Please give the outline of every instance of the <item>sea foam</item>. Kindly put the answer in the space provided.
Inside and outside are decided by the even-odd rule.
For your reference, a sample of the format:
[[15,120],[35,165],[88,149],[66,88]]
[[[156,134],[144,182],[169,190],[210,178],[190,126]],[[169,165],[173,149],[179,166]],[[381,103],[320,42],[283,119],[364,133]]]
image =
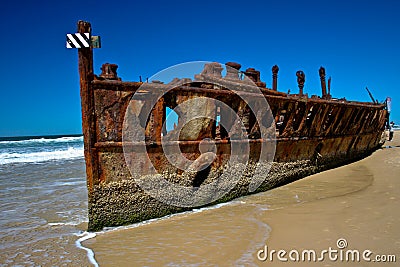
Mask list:
[[78,148],[74,147],[69,147],[65,149],[50,151],[35,152],[27,153],[0,153],[0,165],[8,164],[13,163],[31,163],[42,162],[52,160],[62,160],[79,158],[83,158],[84,154],[83,146]]
[[96,235],[95,233],[91,233],[85,232],[76,236],[80,237],[75,243],[77,247],[86,251],[89,261],[96,267],[98,267],[99,266],[95,258],[94,252],[90,249],[83,246],[82,243],[84,241],[95,237]]
[[72,142],[83,141],[83,136],[79,136],[77,137],[69,137],[49,138],[34,138],[23,140],[16,140],[4,141],[0,141],[0,144],[5,145],[12,145],[12,144],[16,145],[20,145],[38,143],[59,143]]

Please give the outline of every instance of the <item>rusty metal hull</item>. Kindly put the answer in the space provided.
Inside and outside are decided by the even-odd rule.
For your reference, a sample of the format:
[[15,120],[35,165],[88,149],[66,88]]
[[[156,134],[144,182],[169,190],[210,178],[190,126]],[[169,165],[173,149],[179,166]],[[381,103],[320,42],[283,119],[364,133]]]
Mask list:
[[[304,98],[297,96],[269,94],[270,90],[263,89],[264,94],[276,119],[281,118],[281,114],[285,114],[281,126],[276,129],[276,151],[273,166],[267,178],[257,191],[267,190],[275,186],[287,183],[305,176],[364,157],[379,147],[385,121],[386,113],[384,106],[364,103]],[[96,126],[87,130],[96,140],[91,146],[85,148],[90,157],[87,166],[87,171],[91,174],[88,178],[89,200],[89,230],[97,230],[103,227],[127,224],[186,210],[187,208],[177,207],[161,203],[144,192],[135,182],[127,165],[124,155],[122,136],[124,115],[132,96],[142,83],[92,80],[90,84],[92,95],[94,111],[89,119]],[[160,140],[164,118],[149,120],[145,130],[146,134],[146,152],[152,163],[160,173],[174,173],[173,177],[165,177],[183,185],[193,185],[194,181],[180,176],[180,171],[170,164],[164,153]],[[173,101],[184,101],[195,94],[199,96],[217,97],[229,105],[234,97],[230,91],[184,86],[172,91],[162,100],[163,107],[176,105]],[[231,140],[223,138],[215,141],[218,153],[217,159],[212,162],[210,176],[217,175],[229,158]],[[196,159],[200,154],[198,148],[200,140],[184,140],[179,142],[182,154],[189,159]],[[220,201],[226,201],[249,193],[247,187],[250,181],[245,179]],[[259,147],[263,140],[250,139],[250,160],[257,160]],[[131,153],[131,160],[141,161],[145,155],[135,151],[135,147],[141,145],[133,143],[128,145]],[[154,91],[161,85],[149,85]],[[163,116],[163,112],[156,110],[157,114]],[[313,119],[310,123],[310,112]],[[83,125],[92,125],[87,122]]]
[[[151,116],[142,127],[145,137],[146,152],[138,148],[144,144],[123,142],[124,117],[134,94],[140,90],[141,99],[133,112],[139,118],[146,101],[167,85],[156,83],[122,82],[114,72],[118,66],[111,64],[102,67],[104,75],[96,76],[93,72],[93,61],[92,48],[81,48],[79,52],[79,65],[82,107],[82,115],[87,181],[89,196],[89,231],[95,231],[107,226],[115,226],[137,222],[189,209],[166,204],[155,199],[145,192],[136,182],[127,164],[125,153],[129,153],[131,161],[142,162],[144,157],[149,157],[151,163],[164,178],[181,185],[198,186],[202,183],[216,180],[226,166],[230,156],[230,147],[233,141],[212,123],[193,139],[177,139],[182,155],[189,159],[196,159],[200,156],[199,145],[205,137],[214,141],[217,152],[208,172],[198,181],[192,177],[183,176],[181,171],[170,163],[163,150],[161,137],[166,133],[163,124],[166,119],[165,107],[173,108],[190,99],[202,97],[217,99],[233,109],[247,122],[246,129],[249,139],[245,141],[250,145],[249,163],[244,175],[234,188],[222,198],[212,203],[227,201],[247,194],[251,176],[260,154],[260,146],[266,141],[257,137],[257,132],[253,132],[255,121],[242,109],[246,106],[241,98],[228,88],[210,86],[200,82],[190,82],[176,87],[163,96],[151,110]],[[385,106],[380,104],[331,99],[329,82],[327,94],[325,79],[325,70],[320,69],[323,98],[303,96],[304,76],[302,72],[298,75],[300,94],[292,95],[277,91],[277,75],[279,67],[273,66],[273,89],[268,89],[259,79],[259,72],[249,67],[245,73],[251,77],[268,103],[273,117],[270,123],[274,133],[275,154],[271,169],[263,182],[256,192],[264,191],[320,171],[362,158],[379,148],[386,118]],[[91,32],[90,23],[78,22],[78,32]],[[230,62],[226,64],[236,69],[228,71],[227,77],[237,75],[240,64]],[[244,92],[251,101],[257,101],[260,95]],[[234,172],[236,166],[229,166]]]

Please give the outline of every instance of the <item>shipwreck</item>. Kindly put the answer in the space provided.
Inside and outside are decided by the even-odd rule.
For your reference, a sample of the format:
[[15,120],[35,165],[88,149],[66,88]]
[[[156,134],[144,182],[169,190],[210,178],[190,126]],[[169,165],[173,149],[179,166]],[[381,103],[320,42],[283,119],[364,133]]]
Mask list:
[[[301,70],[296,73],[299,91],[293,94],[278,91],[278,66],[272,66],[272,89],[260,80],[260,72],[253,68],[241,71],[241,64],[229,62],[224,65],[215,62],[204,64],[204,69],[193,77],[186,77],[166,83],[155,81],[123,82],[117,75],[117,64],[103,64],[101,75],[95,75],[93,68],[93,47],[83,47],[78,50],[83,129],[89,208],[89,231],[95,231],[105,227],[129,224],[188,210],[192,208],[227,201],[248,194],[267,190],[312,174],[362,158],[380,147],[385,125],[387,112],[384,104],[333,99],[330,93],[330,82],[326,83],[325,69],[321,67],[319,71],[322,92],[321,96],[309,96],[303,92],[305,75]],[[167,129],[166,122],[169,109],[176,111],[179,118],[173,130]],[[91,33],[91,23],[78,21],[78,33]]]

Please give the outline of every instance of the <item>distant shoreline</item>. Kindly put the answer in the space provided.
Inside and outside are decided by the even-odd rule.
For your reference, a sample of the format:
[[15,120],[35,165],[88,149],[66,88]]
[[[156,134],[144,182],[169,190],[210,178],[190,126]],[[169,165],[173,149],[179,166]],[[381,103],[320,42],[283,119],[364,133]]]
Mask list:
[[65,135],[59,134],[61,135],[44,135],[34,136],[36,135],[30,136],[18,136],[4,137],[0,137],[0,141],[17,141],[33,139],[53,139],[65,137],[79,137],[84,135],[82,134],[63,134]]

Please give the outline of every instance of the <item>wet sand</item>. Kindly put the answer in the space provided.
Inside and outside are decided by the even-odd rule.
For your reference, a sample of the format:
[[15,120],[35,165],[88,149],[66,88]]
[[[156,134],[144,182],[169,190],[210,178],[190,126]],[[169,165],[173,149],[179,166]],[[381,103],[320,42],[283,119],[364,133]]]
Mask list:
[[396,255],[397,265],[400,260],[400,134],[396,132],[394,141],[385,143],[386,148],[380,149],[367,158],[351,164],[317,174],[267,192],[241,198],[220,207],[180,214],[168,218],[156,220],[146,224],[140,224],[101,233],[82,244],[92,249],[100,266],[287,266],[396,266],[396,263],[350,262],[332,261],[326,256],[323,262],[280,262],[277,258],[260,261],[256,253],[267,245],[269,250],[313,250],[319,252],[330,247],[338,249],[336,242],[341,238],[346,239],[348,246],[342,250],[356,249],[362,252],[367,249],[373,252],[371,259],[377,254]]
[[[345,194],[293,206],[280,210],[273,211],[271,215],[265,217],[272,229],[271,235],[267,242],[268,246],[275,249],[314,249],[320,251],[329,247],[337,249],[336,243],[339,238],[345,238],[348,244],[347,249],[357,249],[361,251],[368,249],[377,254],[395,254],[397,258],[397,265],[400,259],[400,139],[397,134],[395,141],[386,143],[386,148],[376,151],[373,155],[355,163],[311,176],[303,181],[299,181],[298,184],[317,181],[323,181],[327,182],[343,180],[341,184],[331,184],[331,192],[338,192],[340,186],[355,188],[354,180],[359,182],[359,190]],[[343,266],[344,262],[332,262],[327,260],[317,266]],[[355,266],[363,266],[380,265],[377,263],[358,262]],[[380,263],[384,266],[397,266],[396,263]],[[309,266],[309,263],[297,263],[296,266]],[[286,263],[274,262],[274,266],[282,266]],[[312,189],[310,184],[310,194],[316,194]],[[354,266],[349,262],[349,266]]]

